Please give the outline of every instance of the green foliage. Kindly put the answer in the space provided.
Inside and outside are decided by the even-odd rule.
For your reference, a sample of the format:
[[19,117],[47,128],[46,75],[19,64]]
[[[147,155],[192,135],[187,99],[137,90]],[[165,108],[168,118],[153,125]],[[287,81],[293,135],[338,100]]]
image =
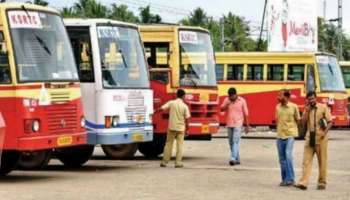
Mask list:
[[43,0],[34,0],[34,2],[33,3],[37,5],[46,6],[49,4],[47,1]]
[[145,7],[142,7],[139,9],[140,13],[140,22],[143,23],[147,24],[154,23],[160,23],[162,21],[161,17],[157,14],[152,14],[150,10],[150,6],[149,5]]
[[135,16],[133,12],[129,10],[127,6],[122,4],[120,5],[112,4],[111,10],[109,18],[116,20],[133,23],[135,23],[139,22],[139,20],[137,16]]

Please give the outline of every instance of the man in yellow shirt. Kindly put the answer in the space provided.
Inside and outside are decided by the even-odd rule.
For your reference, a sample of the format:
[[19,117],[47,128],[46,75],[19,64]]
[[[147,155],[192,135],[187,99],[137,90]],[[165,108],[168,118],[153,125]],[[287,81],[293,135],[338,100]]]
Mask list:
[[190,114],[188,106],[184,103],[185,91],[180,88],[177,92],[177,98],[166,103],[159,109],[154,112],[169,110],[169,120],[167,136],[165,148],[164,147],[163,159],[160,165],[162,167],[166,167],[167,163],[170,161],[173,147],[174,140],[176,139],[177,145],[176,151],[176,155],[175,168],[179,168],[183,167],[182,161],[184,136],[188,129],[188,119],[190,118]]
[[279,94],[278,99],[279,103],[276,107],[276,113],[277,135],[277,146],[278,152],[281,171],[282,183],[281,181],[280,186],[290,186],[294,185],[295,177],[293,163],[293,151],[294,139],[298,134],[298,125],[300,118],[299,110],[296,104],[289,102],[290,94],[289,90],[282,90]]
[[332,124],[331,114],[329,108],[324,104],[317,103],[316,98],[316,92],[309,92],[307,95],[307,101],[308,103],[303,114],[302,118],[302,122],[307,125],[307,132],[304,149],[303,170],[302,176],[298,183],[298,184],[294,186],[300,189],[306,190],[311,175],[312,163],[313,158],[315,154],[317,155],[319,170],[318,184],[317,189],[322,190],[326,189],[327,163],[328,155],[327,157],[328,145],[328,132],[331,128]]

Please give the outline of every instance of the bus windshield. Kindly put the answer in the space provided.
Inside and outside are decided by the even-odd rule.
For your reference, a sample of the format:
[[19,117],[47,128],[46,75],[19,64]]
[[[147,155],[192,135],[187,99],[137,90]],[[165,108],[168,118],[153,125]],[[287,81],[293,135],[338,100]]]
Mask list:
[[12,38],[15,58],[18,76],[20,82],[33,82],[64,81],[78,81],[78,75],[73,55],[67,34],[61,18],[57,15],[38,11],[16,10],[10,10],[8,14],[9,25]]
[[100,52],[102,70],[103,84],[104,88],[148,88],[149,86],[148,75],[144,53],[139,34],[137,28],[110,26],[98,26],[98,37]]
[[180,85],[185,86],[216,86],[215,63],[213,49],[211,41],[209,34],[204,32],[179,30],[180,52],[180,65],[181,63],[180,72]]
[[320,83],[321,91],[336,91],[343,92],[346,90],[344,84],[342,75],[340,67],[337,60],[334,56],[322,55],[320,55],[316,57],[316,58],[320,80]]

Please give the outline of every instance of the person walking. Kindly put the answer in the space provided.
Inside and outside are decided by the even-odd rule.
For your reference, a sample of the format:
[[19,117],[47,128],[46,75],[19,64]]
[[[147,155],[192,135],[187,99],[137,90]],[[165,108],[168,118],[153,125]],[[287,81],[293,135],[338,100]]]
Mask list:
[[231,152],[231,157],[229,163],[232,166],[241,164],[239,151],[240,149],[240,144],[242,128],[245,121],[246,126],[245,131],[247,135],[249,131],[248,108],[245,99],[237,95],[237,92],[235,88],[229,88],[228,93],[228,97],[224,101],[221,106],[221,111],[226,113],[227,117],[226,119],[226,123],[228,134],[229,144]]
[[298,124],[300,121],[300,117],[299,110],[296,104],[289,101],[291,95],[289,90],[281,90],[278,96],[279,103],[276,107],[276,112],[275,117],[276,115],[277,135],[277,142],[276,140],[277,145],[279,160],[281,171],[281,175],[282,181],[279,186],[293,186],[295,183],[295,177],[293,163],[293,155],[294,137],[298,136]]
[[328,133],[332,125],[332,121],[331,114],[329,109],[326,104],[317,103],[316,97],[316,93],[312,91],[307,94],[307,104],[304,112],[302,118],[302,122],[306,124],[307,128],[307,132],[306,137],[304,148],[303,169],[302,176],[298,183],[294,186],[302,190],[306,190],[308,185],[311,174],[312,165],[312,161],[315,154],[317,155],[319,171],[318,182],[317,189],[322,190],[326,189],[327,167],[327,161],[328,157],[327,153],[328,149]]
[[177,89],[177,99],[169,101],[165,104],[159,109],[154,112],[169,110],[169,121],[165,149],[164,147],[163,159],[160,165],[162,167],[166,167],[171,158],[174,140],[176,140],[177,146],[176,151],[176,155],[175,168],[182,168],[183,166],[182,160],[183,154],[183,146],[185,133],[188,131],[188,121],[190,117],[189,107],[184,103],[185,91],[181,89]]

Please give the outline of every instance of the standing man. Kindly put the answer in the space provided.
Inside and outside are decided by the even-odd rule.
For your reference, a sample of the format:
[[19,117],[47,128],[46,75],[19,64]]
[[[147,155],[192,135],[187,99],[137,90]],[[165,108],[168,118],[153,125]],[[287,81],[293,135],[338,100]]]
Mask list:
[[177,92],[177,99],[169,101],[165,104],[159,109],[154,112],[169,110],[169,122],[167,135],[166,144],[164,150],[163,159],[160,165],[162,167],[166,167],[171,158],[174,140],[176,139],[177,145],[176,151],[176,155],[175,168],[182,168],[183,166],[182,160],[183,154],[183,148],[184,136],[188,129],[188,119],[190,118],[190,114],[188,106],[184,103],[185,91],[180,88]]
[[246,135],[249,131],[248,108],[246,102],[243,98],[238,96],[235,88],[230,88],[228,91],[228,97],[226,98],[221,106],[221,111],[227,114],[226,124],[228,132],[229,143],[231,152],[231,158],[229,162],[231,166],[240,164],[240,158],[239,151],[240,147],[241,133],[244,121],[246,125],[245,131]]
[[311,173],[312,165],[312,161],[315,154],[317,155],[319,171],[318,184],[317,189],[322,190],[326,189],[327,164],[328,138],[328,132],[332,125],[330,110],[327,106],[316,101],[316,93],[312,91],[307,94],[307,104],[304,112],[302,118],[302,122],[307,125],[307,132],[304,149],[303,167],[303,171],[302,176],[298,183],[294,186],[300,189],[305,190],[307,189],[308,184]]
[[281,181],[280,186],[293,186],[295,183],[295,177],[293,163],[293,151],[294,139],[298,134],[298,125],[300,118],[299,110],[296,104],[289,102],[290,94],[289,90],[282,90],[279,94],[278,99],[279,103],[276,107],[276,112],[277,136],[277,146],[278,152],[281,171],[282,183]]

